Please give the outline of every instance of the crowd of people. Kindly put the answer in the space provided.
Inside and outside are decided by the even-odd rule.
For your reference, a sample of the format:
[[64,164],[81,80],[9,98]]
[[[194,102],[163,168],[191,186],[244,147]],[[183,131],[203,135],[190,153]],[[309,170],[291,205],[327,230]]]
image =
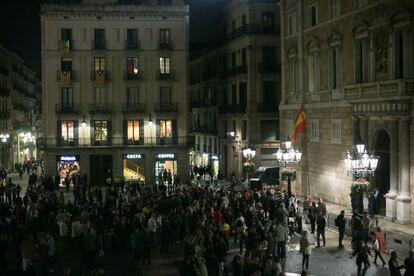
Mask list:
[[[21,189],[15,189],[11,196],[0,190],[0,271],[6,271],[6,275],[44,275],[55,270],[55,262],[69,250],[79,253],[82,261],[79,265],[85,275],[99,275],[103,273],[95,264],[95,259],[110,250],[116,254],[127,249],[130,251],[138,272],[152,261],[152,254],[168,254],[172,248],[182,248],[184,260],[180,270],[181,275],[227,275],[231,272],[235,275],[283,275],[287,260],[286,246],[289,241],[297,235],[302,257],[302,275],[306,275],[311,259],[311,246],[315,235],[317,248],[326,245],[325,233],[327,209],[322,199],[315,202],[309,198],[301,199],[287,193],[274,190],[255,191],[247,189],[239,190],[232,186],[198,185],[194,184],[178,185],[173,193],[166,193],[160,185],[140,185],[124,183],[104,188],[81,185],[78,191],[74,188],[74,201],[65,200],[64,191],[57,188],[51,175],[32,171],[26,193],[21,196]],[[343,211],[335,221],[339,234],[339,248],[343,247],[346,223],[351,224],[354,253],[357,257],[358,275],[369,268],[369,241],[375,252],[375,263],[378,257],[384,264],[385,240],[380,228],[372,232],[372,220],[365,214],[361,217],[357,214],[348,222]],[[413,275],[414,257],[412,253],[403,266],[399,265],[395,252],[388,263],[391,272],[397,275],[404,266],[406,275]],[[229,259],[228,248],[237,246],[239,253]],[[74,264],[66,264],[64,275],[70,275]],[[13,261],[9,256],[14,247],[18,261]]]

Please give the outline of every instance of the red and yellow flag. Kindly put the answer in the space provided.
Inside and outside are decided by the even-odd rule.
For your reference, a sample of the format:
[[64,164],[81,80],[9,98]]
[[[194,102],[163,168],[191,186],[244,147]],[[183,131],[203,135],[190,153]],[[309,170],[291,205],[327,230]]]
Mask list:
[[306,128],[306,122],[304,108],[303,103],[296,116],[290,137],[290,140],[293,144],[296,143],[298,135]]

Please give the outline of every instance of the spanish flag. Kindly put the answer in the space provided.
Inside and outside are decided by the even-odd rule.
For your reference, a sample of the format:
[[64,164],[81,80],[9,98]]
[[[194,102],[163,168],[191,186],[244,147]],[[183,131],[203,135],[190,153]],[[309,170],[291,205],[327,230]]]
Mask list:
[[301,107],[298,112],[293,126],[291,135],[290,136],[290,140],[293,144],[296,143],[298,135],[306,128],[306,122],[304,108],[303,104],[302,103]]

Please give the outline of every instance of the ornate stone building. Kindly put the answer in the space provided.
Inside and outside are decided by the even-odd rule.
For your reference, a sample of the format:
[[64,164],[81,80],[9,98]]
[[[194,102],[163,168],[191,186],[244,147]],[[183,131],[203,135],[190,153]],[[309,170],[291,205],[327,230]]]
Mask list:
[[280,42],[278,0],[233,0],[227,1],[214,24],[210,28],[206,35],[208,39],[206,49],[190,61],[190,90],[193,132],[195,137],[195,164],[209,163],[214,167],[219,167],[225,177],[233,173],[241,177],[243,160],[242,151],[244,147],[254,147],[257,152],[254,162],[257,166],[275,166],[277,161],[274,154],[279,143],[279,128],[278,105],[280,98]]
[[282,77],[281,133],[289,133],[296,113],[303,102],[307,119],[307,131],[301,135],[299,143],[304,152],[304,158],[298,170],[297,188],[302,193],[324,198],[329,201],[350,206],[350,188],[351,178],[347,175],[343,163],[344,155],[356,143],[362,141],[380,157],[379,164],[374,176],[371,180],[381,193],[380,208],[381,214],[391,220],[406,223],[414,221],[414,204],[412,200],[414,189],[414,135],[412,102],[414,94],[414,35],[413,30],[414,2],[393,0],[354,0],[350,1],[330,0],[281,0],[281,21],[282,39],[281,43]]
[[92,184],[103,184],[110,177],[124,177],[128,180],[140,181],[152,184],[160,180],[164,169],[178,175],[182,181],[189,179],[188,142],[188,108],[187,91],[189,28],[189,7],[181,0],[86,0],[78,4],[51,4],[42,6],[41,13],[44,139],[46,168],[49,173],[57,171],[63,177],[72,170],[79,170],[81,174],[86,173]]

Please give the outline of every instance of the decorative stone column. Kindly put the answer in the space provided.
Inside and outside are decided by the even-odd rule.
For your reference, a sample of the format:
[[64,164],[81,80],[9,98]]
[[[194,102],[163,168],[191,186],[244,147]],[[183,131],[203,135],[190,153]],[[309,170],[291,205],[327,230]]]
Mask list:
[[397,120],[393,120],[389,122],[390,134],[390,188],[389,192],[385,195],[386,201],[386,219],[391,221],[395,220],[397,216],[397,212],[396,208],[397,208],[396,200],[398,188],[398,178],[399,174],[398,167],[398,146],[399,142],[398,137],[398,127]]
[[396,199],[397,201],[397,222],[405,224],[406,223],[410,223],[411,219],[411,208],[410,185],[410,172],[409,143],[410,145],[409,136],[409,117],[399,118],[399,143],[400,147],[399,156],[400,163],[399,164],[399,194]]

